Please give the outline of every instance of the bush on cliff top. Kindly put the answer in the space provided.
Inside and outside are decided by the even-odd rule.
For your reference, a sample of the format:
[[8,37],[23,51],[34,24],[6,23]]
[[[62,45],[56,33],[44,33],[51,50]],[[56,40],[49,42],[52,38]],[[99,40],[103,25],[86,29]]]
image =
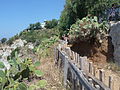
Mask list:
[[88,17],[86,17],[81,20],[79,20],[74,24],[70,27],[69,35],[70,33],[70,39],[74,41],[76,40],[76,38],[80,40],[81,41],[87,41],[91,43],[91,39],[92,41],[94,38],[94,42],[93,43],[97,41],[100,43],[102,43],[102,41],[106,36],[108,32],[109,28],[108,30],[109,27],[107,23],[106,22],[98,23],[98,20],[96,16],[92,17],[86,16]]

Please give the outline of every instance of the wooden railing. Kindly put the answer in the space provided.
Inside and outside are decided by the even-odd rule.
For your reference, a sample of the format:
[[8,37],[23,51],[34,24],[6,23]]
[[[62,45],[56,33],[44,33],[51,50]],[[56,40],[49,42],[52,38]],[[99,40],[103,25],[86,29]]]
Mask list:
[[78,54],[74,52],[68,47],[63,47],[66,45],[59,45],[55,50],[55,63],[58,67],[63,73],[64,79],[64,86],[65,84],[66,88],[68,88],[72,90],[113,90],[109,88],[111,88],[111,83],[109,83],[109,87],[108,87],[103,83],[104,81],[104,75],[103,70],[100,70],[100,75],[99,73],[100,78],[98,80],[95,76],[95,71],[94,73],[92,62],[88,62],[86,57],[80,57],[79,54]]

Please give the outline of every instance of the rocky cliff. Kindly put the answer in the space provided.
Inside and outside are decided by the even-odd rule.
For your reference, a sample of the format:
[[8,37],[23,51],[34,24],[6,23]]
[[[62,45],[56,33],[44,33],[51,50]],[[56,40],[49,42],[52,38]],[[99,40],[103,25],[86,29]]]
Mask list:
[[10,65],[8,61],[7,62],[7,57],[11,55],[12,51],[13,51],[17,48],[22,47],[28,47],[29,49],[33,49],[34,47],[35,46],[31,43],[27,43],[27,41],[19,39],[18,39],[14,41],[13,44],[9,46],[10,45],[1,45],[0,48],[0,62],[3,62],[5,66],[5,68],[3,69],[0,68],[0,70],[4,70],[5,69],[9,70],[10,69]]
[[114,53],[113,54],[115,63],[119,65],[120,67],[120,21],[115,23],[111,22],[110,25],[110,33],[109,34],[112,40],[112,43],[114,47]]

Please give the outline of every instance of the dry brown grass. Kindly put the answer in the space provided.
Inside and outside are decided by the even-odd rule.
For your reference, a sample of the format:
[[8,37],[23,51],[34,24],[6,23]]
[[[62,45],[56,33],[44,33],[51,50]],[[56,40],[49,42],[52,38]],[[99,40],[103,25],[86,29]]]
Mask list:
[[65,90],[63,85],[62,82],[62,75],[59,71],[57,67],[55,66],[54,61],[54,48],[50,48],[49,51],[49,56],[45,58],[41,58],[40,60],[41,64],[39,68],[43,73],[44,71],[44,76],[43,77],[47,82],[47,86],[44,88],[47,90]]

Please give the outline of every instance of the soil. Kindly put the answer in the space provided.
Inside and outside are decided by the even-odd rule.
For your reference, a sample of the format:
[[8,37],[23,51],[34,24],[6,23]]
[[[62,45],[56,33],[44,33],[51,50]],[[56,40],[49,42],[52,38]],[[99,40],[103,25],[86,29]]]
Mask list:
[[[109,38],[106,40],[104,40],[100,47],[96,46],[97,45],[92,45],[87,42],[82,42],[80,41],[79,43],[75,43],[71,45],[70,46],[72,50],[80,54],[80,56],[87,56],[88,58],[88,60],[92,61],[96,67],[98,69],[96,70],[104,69],[105,71],[105,79],[104,83],[108,86],[109,86],[108,84],[109,78],[107,77],[112,76],[113,78],[112,82],[115,84],[112,86],[112,90],[120,90],[120,82],[119,84],[120,78],[120,67],[115,64],[113,58],[113,50],[114,48],[111,42],[111,39]],[[96,76],[99,80],[99,72],[97,72]]]
[[113,62],[113,47],[110,41],[111,40],[103,40],[103,42],[100,46],[89,44],[91,43],[81,41],[77,43],[74,43],[71,47],[72,50],[80,54],[80,56],[87,56],[89,60],[93,62],[95,64],[100,67],[107,66],[105,65],[109,62]]
[[115,64],[114,61],[113,56],[114,48],[111,41],[111,38],[108,37],[108,39],[104,39],[101,45],[100,46],[96,45],[91,45],[90,43],[86,42],[80,41],[71,45],[70,46],[72,50],[80,54],[80,56],[87,56],[88,58],[88,60],[92,61],[94,64],[95,66],[96,64],[97,68],[102,69],[112,70],[113,72],[119,76],[120,76],[120,67]]

